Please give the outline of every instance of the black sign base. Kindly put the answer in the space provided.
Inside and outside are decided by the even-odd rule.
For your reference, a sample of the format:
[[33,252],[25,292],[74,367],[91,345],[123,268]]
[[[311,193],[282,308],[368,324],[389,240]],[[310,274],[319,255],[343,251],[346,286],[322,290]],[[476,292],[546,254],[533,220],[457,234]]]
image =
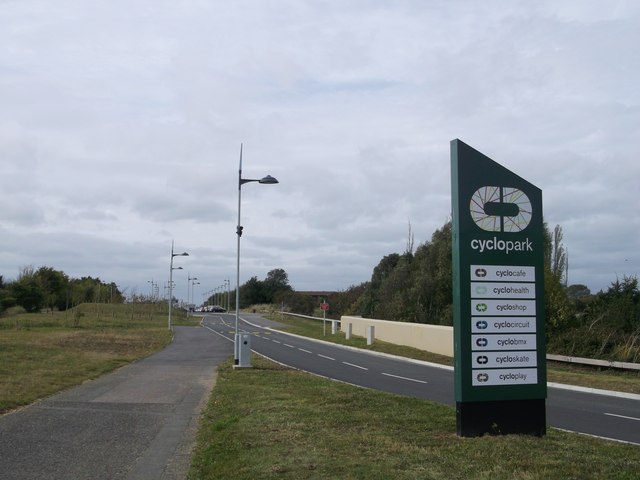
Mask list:
[[542,437],[546,432],[546,420],[545,399],[532,399],[528,400],[515,400],[472,402],[456,402],[456,409],[457,431],[458,436],[467,437],[477,437],[487,434],[494,435],[521,434]]

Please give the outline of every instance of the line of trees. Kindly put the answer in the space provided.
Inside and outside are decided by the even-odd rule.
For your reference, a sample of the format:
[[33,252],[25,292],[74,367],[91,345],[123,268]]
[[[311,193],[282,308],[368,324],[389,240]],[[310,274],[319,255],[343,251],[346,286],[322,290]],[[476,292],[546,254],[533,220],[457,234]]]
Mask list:
[[0,275],[0,314],[13,307],[20,307],[29,312],[38,312],[44,309],[57,310],[63,311],[81,303],[90,302],[101,302],[122,303],[125,298],[114,283],[105,283],[98,278],[84,277],[79,279],[71,278],[63,272],[46,266],[36,269],[31,266],[22,268],[16,280],[7,282]]
[[[563,243],[563,229],[557,224],[552,233],[545,223],[545,273],[545,317],[548,351],[562,354],[640,363],[640,294],[637,277],[626,277],[615,280],[607,290],[593,295],[585,285],[567,285],[569,260],[567,250]],[[406,252],[386,255],[374,269],[370,281],[341,294],[350,297],[352,301],[342,313],[361,315],[365,317],[408,322],[448,325],[453,323],[452,302],[451,223],[447,223],[433,233],[431,240],[420,245],[413,251],[413,239],[410,228]],[[352,291],[362,292],[353,300]]]

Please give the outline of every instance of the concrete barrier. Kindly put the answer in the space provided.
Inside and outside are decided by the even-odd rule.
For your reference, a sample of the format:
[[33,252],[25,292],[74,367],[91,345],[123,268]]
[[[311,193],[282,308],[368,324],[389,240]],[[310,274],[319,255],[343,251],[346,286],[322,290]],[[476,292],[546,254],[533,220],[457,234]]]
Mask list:
[[453,327],[381,320],[349,316],[341,316],[341,331],[346,332],[351,324],[351,334],[367,338],[367,328],[373,326],[375,330],[375,338],[379,340],[400,345],[405,345],[446,356],[453,357]]

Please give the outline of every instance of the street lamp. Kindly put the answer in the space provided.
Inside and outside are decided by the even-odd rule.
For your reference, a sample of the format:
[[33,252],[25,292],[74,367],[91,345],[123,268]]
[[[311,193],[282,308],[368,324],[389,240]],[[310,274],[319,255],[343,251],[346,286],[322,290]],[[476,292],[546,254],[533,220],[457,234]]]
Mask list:
[[225,280],[226,292],[226,308],[227,312],[229,311],[230,307],[230,280],[228,279]]
[[182,267],[173,267],[173,261],[174,257],[179,256],[189,256],[188,252],[178,253],[180,254],[174,253],[174,243],[172,239],[171,255],[170,262],[169,290],[168,329],[172,331],[171,317],[173,298],[173,285],[172,274],[174,269],[182,269]]
[[239,300],[240,296],[239,292],[240,272],[240,240],[243,232],[243,228],[241,225],[241,188],[243,184],[251,182],[257,182],[261,184],[275,184],[279,183],[277,179],[269,175],[266,176],[261,179],[242,179],[242,145],[241,143],[239,166],[238,187],[238,206],[237,239],[236,292],[235,330],[235,338],[234,349],[235,365],[239,365],[240,347],[240,340],[238,330],[239,308]]
[[188,282],[187,287],[188,285],[187,296],[187,301],[189,304],[187,308],[188,308],[188,311],[187,316],[189,316],[191,307],[189,306],[191,305],[189,293],[190,289],[190,283],[192,280],[194,281],[199,279],[196,277],[190,277],[190,273],[188,271]]
[[[194,286],[196,285],[200,285],[200,282],[196,282],[197,278],[193,278],[191,284],[191,298],[190,305],[192,305],[194,300],[193,301],[194,291]],[[194,307],[195,309],[195,304]]]

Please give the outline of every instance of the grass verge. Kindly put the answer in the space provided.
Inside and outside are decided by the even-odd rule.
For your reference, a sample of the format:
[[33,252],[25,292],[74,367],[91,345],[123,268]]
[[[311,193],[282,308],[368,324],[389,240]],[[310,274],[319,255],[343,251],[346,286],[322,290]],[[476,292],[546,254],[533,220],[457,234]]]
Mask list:
[[[366,345],[366,338],[354,336],[348,341],[343,332],[331,335],[331,323],[327,321],[325,336],[322,321],[273,314],[268,318],[286,325],[282,330],[295,334],[359,348],[387,353],[420,360],[452,366],[454,362],[452,358],[428,352],[410,347],[397,345],[377,340],[370,346]],[[585,366],[572,365],[555,362],[548,362],[548,381],[586,387],[640,394],[640,371],[625,371]]]
[[[31,403],[38,399],[99,376],[132,361],[146,356],[166,346],[171,340],[172,336],[167,327],[167,317],[162,305],[152,304],[119,305],[85,304],[65,312],[23,314],[0,318],[0,414]],[[187,319],[185,315],[178,313],[174,324],[197,324],[198,319]]]
[[516,436],[461,438],[456,436],[455,413],[454,408],[427,401],[354,387],[289,369],[255,356],[252,369],[234,371],[229,362],[219,367],[217,383],[203,416],[195,455],[189,475],[190,480],[232,478],[237,480],[276,479],[555,479],[636,479],[640,470],[640,448],[552,430],[543,438]]

